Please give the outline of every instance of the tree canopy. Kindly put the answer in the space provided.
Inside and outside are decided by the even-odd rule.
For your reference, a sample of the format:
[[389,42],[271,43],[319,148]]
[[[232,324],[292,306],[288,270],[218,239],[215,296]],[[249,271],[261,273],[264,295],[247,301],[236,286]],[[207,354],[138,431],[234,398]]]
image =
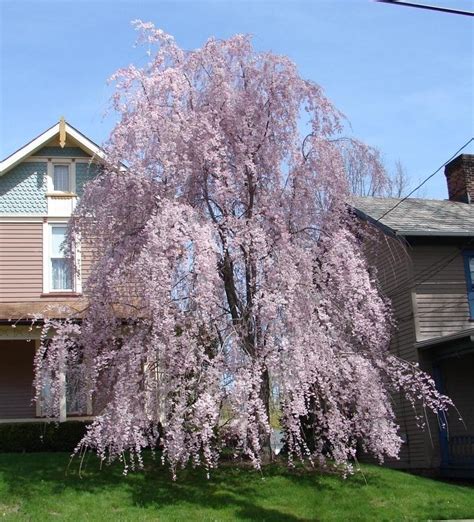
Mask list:
[[115,73],[116,91],[113,101],[120,118],[109,140],[103,173],[88,185],[72,220],[69,237],[72,244],[80,236],[92,249],[95,260],[85,288],[90,303],[80,323],[71,320],[46,322],[46,330],[53,328],[56,336],[43,345],[36,358],[38,395],[47,376],[53,380],[51,414],[58,413],[61,369],[80,374],[85,394],[93,397],[99,411],[80,448],[93,447],[101,457],[140,459],[143,447],[160,445],[172,472],[190,462],[214,468],[224,447],[247,457],[257,468],[269,452],[270,404],[275,404],[290,462],[296,458],[314,462],[334,461],[349,468],[359,446],[379,459],[397,456],[401,443],[389,396],[400,388],[410,401],[435,410],[446,408],[450,401],[437,393],[432,380],[413,365],[389,354],[392,321],[389,303],[382,297],[362,251],[360,232],[348,209],[349,189],[346,154],[378,173],[381,167],[371,149],[355,139],[342,141],[345,120],[315,83],[301,78],[294,64],[286,57],[254,50],[249,36],[237,35],[226,40],[209,39],[201,49],[183,51],[171,36],[147,23],[135,22],[142,41],[155,50],[144,67],[131,66]]

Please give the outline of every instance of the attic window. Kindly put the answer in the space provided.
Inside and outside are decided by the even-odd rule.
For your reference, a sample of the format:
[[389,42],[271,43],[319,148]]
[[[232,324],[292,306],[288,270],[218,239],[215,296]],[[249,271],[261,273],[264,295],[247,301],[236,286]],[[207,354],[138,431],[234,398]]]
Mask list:
[[69,165],[65,164],[54,164],[53,181],[53,190],[63,192],[71,192],[70,173]]

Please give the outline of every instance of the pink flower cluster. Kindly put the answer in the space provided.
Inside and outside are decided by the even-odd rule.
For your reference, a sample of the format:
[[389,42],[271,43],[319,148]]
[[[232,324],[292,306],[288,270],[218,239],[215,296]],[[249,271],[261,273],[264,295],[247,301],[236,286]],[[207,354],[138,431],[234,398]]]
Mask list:
[[[200,49],[184,52],[171,37],[149,24],[136,23],[143,41],[158,48],[145,68],[130,67],[114,75],[117,88],[113,103],[121,118],[110,138],[103,173],[89,184],[73,218],[69,238],[80,237],[95,259],[86,289],[90,304],[80,325],[69,321],[47,323],[46,329],[55,328],[55,336],[44,344],[36,359],[38,391],[42,389],[42,375],[48,374],[54,383],[64,365],[81,374],[86,396],[93,400],[96,419],[78,448],[94,448],[102,459],[122,458],[126,467],[140,465],[142,448],[159,446],[173,473],[189,463],[214,469],[225,446],[259,466],[269,452],[270,404],[275,404],[290,460],[297,458],[313,462],[333,462],[348,466],[359,447],[381,459],[397,455],[401,444],[389,395],[401,387],[409,397],[434,411],[446,409],[449,403],[421,371],[389,355],[391,313],[370,274],[346,206],[349,193],[346,150],[380,175],[378,159],[364,144],[351,139],[342,150],[339,141],[345,121],[316,84],[302,79],[289,58],[254,51],[249,37],[238,35],[223,41],[211,39]],[[51,413],[58,410],[58,384],[53,384]]]

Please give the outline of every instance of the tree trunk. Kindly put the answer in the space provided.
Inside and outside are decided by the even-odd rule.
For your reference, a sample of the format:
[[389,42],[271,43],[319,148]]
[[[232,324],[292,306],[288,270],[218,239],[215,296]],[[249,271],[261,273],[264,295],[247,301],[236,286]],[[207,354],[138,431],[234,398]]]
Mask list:
[[[269,422],[270,422],[270,382],[269,373],[266,367],[262,372],[260,390],[260,397],[264,405],[266,414]],[[262,449],[262,459],[264,463],[272,461],[273,454],[271,446],[271,433],[267,433],[262,431],[260,435],[260,442]]]

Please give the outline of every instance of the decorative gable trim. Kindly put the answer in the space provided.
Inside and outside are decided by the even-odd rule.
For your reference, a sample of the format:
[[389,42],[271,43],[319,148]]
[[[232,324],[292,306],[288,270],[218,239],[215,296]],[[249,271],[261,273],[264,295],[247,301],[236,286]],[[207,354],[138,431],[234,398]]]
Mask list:
[[[3,160],[0,164],[0,177],[15,166],[42,148],[48,142],[60,133],[60,128],[61,122],[58,122],[50,128],[18,150]],[[80,144],[82,148],[92,156],[104,159],[105,155],[104,151],[97,145],[79,131],[65,121],[64,126],[66,134],[72,138]]]

